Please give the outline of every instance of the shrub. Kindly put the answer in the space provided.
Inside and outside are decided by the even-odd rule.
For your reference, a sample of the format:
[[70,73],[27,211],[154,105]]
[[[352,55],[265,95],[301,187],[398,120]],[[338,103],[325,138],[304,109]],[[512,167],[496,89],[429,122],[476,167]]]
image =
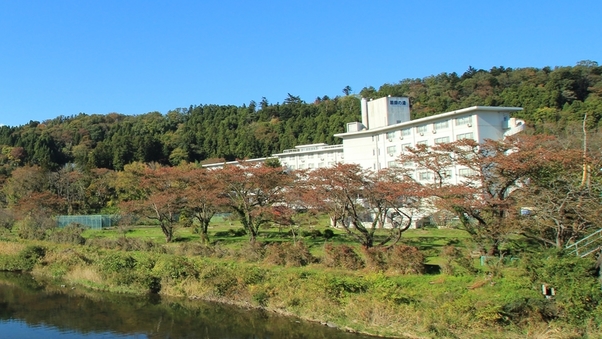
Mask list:
[[295,243],[291,243],[287,242],[283,243],[274,243],[266,247],[265,256],[265,262],[277,265],[297,267],[304,266],[315,261],[315,259],[311,254],[303,242],[300,241]]
[[334,231],[330,229],[325,229],[323,233],[323,237],[326,239],[330,239],[334,237],[335,235]]
[[322,237],[323,235],[321,231],[316,229],[313,229],[309,230],[302,230],[300,233],[301,236],[305,238],[308,238],[315,239],[319,237]]
[[241,247],[236,256],[248,262],[257,262],[262,261],[265,255],[265,244],[258,242],[250,242],[245,245]]
[[372,270],[381,271],[385,271],[387,268],[387,254],[386,249],[382,248],[369,248],[367,249],[363,248],[364,256],[366,260],[366,267]]
[[253,266],[245,266],[240,272],[240,276],[243,282],[247,285],[254,285],[261,284],[265,279],[269,272],[268,270]]
[[344,297],[349,294],[363,293],[367,291],[367,284],[363,279],[355,277],[341,277],[333,276],[335,277],[330,277],[321,282],[323,285],[324,290],[327,296],[335,300],[340,299]]
[[14,215],[11,210],[5,209],[0,209],[0,229],[11,230],[12,230],[13,227],[16,221]]
[[352,270],[356,270],[360,269],[364,267],[364,263],[360,256],[349,246],[345,245],[339,245],[335,246],[331,244],[326,244],[324,248],[325,252],[323,262],[326,266],[331,267],[338,267]]
[[391,247],[388,251],[387,259],[388,269],[404,274],[420,274],[424,273],[425,267],[425,256],[415,247],[414,247],[401,244]]
[[19,255],[19,259],[23,266],[23,270],[31,270],[38,261],[45,256],[47,250],[43,247],[34,245],[33,246],[29,246],[24,249]]
[[192,263],[189,262],[185,257],[177,256],[162,256],[156,263],[153,269],[154,274],[162,279],[171,280],[178,280],[183,279],[189,277],[198,277],[199,273]]
[[136,266],[136,260],[132,256],[122,253],[117,252],[113,253],[108,253],[100,258],[99,265],[102,273],[121,273],[134,269]]
[[463,253],[461,249],[451,245],[448,245],[443,248],[441,255],[445,261],[441,267],[442,271],[447,274],[454,275],[474,274],[478,272],[474,265],[472,258],[467,254]]
[[37,262],[44,257],[46,253],[46,249],[43,247],[33,245],[35,246],[28,246],[19,252],[16,256],[12,255],[6,255],[0,256],[0,270],[13,271],[28,271],[32,270]]
[[204,243],[194,242],[187,242],[183,243],[175,249],[175,254],[179,255],[183,255],[221,258],[226,256],[228,253],[228,251],[218,245],[209,245]]
[[425,257],[417,248],[405,245],[397,245],[389,248],[379,247],[364,249],[363,250],[366,260],[366,266],[371,269],[379,271],[392,271],[403,274],[419,274],[424,273],[425,267]]
[[599,273],[593,260],[552,250],[545,252],[525,255],[520,259],[520,264],[533,284],[539,288],[543,284],[553,287],[557,292],[554,300],[560,314],[567,322],[578,326],[582,326],[591,320],[598,324],[602,322],[602,292],[600,288]]
[[19,221],[15,224],[18,230],[17,234],[20,238],[24,239],[33,240],[42,240],[46,239],[48,232],[53,229],[57,227],[57,223],[52,218],[44,216],[32,216],[30,215]]
[[237,277],[233,274],[233,269],[229,267],[225,267],[221,265],[211,264],[203,267],[199,275],[202,280],[204,281],[207,286],[211,286],[214,294],[221,297],[232,295],[237,291],[238,281]]
[[86,240],[86,245],[91,246],[107,249],[116,249],[126,251],[142,251],[158,253],[165,253],[165,249],[160,245],[156,243],[150,239],[134,238],[118,237],[120,238],[95,238]]
[[48,240],[58,243],[72,244],[83,245],[86,240],[81,235],[85,229],[81,225],[73,223],[63,228],[57,228],[53,229],[49,232],[47,236]]

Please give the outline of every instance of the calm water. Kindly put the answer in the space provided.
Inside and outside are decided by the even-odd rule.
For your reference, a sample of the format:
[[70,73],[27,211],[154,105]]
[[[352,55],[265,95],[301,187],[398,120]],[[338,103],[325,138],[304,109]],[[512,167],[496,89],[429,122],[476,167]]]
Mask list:
[[179,299],[143,298],[87,291],[80,288],[63,287],[39,282],[28,275],[0,272],[0,338],[57,338],[64,339],[87,338],[163,338],[167,339],[186,338],[239,339],[299,339],[303,338],[344,339],[365,339],[370,337],[347,333],[313,323],[303,322],[293,318],[282,317],[259,311],[250,311],[224,305]]

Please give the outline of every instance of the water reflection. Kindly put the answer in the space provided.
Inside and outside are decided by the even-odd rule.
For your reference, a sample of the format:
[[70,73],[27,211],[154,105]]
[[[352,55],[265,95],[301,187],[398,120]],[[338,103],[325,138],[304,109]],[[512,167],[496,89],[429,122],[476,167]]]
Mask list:
[[349,338],[359,339],[368,337],[343,332],[312,323],[301,322],[293,318],[282,317],[260,311],[250,311],[224,305],[195,301],[136,297],[88,291],[78,288],[73,289],[40,282],[25,274],[5,273],[0,271],[0,331],[2,338],[149,338],[274,339],[299,339],[304,338],[345,339]]

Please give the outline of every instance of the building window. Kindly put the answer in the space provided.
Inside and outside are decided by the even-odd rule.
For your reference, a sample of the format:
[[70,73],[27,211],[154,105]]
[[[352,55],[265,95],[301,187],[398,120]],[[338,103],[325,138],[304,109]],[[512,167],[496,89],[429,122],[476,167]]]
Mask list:
[[437,130],[447,129],[448,127],[448,121],[446,120],[447,121],[442,121],[434,123],[434,129]]
[[461,177],[468,177],[472,175],[474,175],[473,174],[472,170],[467,168],[462,168],[464,169],[459,169],[458,174]]
[[313,163],[309,163],[307,166],[308,169],[312,169],[314,166],[314,164]]
[[396,153],[396,146],[390,146],[388,147],[387,148],[387,153],[390,155],[392,155]]
[[452,173],[451,170],[443,170],[441,173],[441,174],[444,179],[448,179],[452,177]]
[[421,140],[423,141],[419,141],[415,144],[418,145],[423,145],[428,146],[428,141],[426,140]]
[[416,129],[417,133],[419,133],[423,134],[427,132],[427,125],[420,125],[422,126],[417,126]]
[[408,150],[408,148],[412,145],[409,143],[404,143],[406,144],[402,144],[401,147],[401,151],[404,152]]
[[406,167],[410,167],[414,166],[414,163],[411,161],[407,161],[403,163],[403,166]]
[[411,130],[410,128],[406,128],[401,130],[401,136],[403,137],[410,136],[411,134]]
[[304,169],[305,168],[305,164],[300,164],[299,167],[299,169]]
[[317,165],[318,168],[323,168],[324,166],[324,162],[319,162]]
[[419,175],[419,180],[430,180],[431,178],[431,174],[432,173],[424,171],[426,172],[420,172]]
[[388,163],[388,167],[390,168],[394,168],[399,166],[399,163],[396,161],[389,161]]
[[457,140],[468,139],[474,139],[473,137],[473,133],[472,132],[468,133],[458,134],[456,138]]
[[395,131],[391,131],[393,132],[387,132],[387,138],[390,142],[391,141],[394,139],[395,135]]
[[434,141],[435,144],[448,143],[449,143],[449,137],[445,136],[447,137],[444,137],[436,138]]
[[328,164],[328,166],[334,166],[335,162],[333,161],[329,161]]
[[456,118],[456,126],[458,126],[472,124],[472,116],[466,116],[464,117]]

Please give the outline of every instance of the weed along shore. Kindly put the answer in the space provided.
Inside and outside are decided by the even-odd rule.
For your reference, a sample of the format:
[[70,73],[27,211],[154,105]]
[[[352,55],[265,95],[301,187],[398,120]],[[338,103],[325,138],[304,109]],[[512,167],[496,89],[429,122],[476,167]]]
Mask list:
[[[337,231],[324,237],[325,231],[314,231],[296,235],[296,241],[279,241],[290,234],[274,229],[264,232],[254,244],[235,231],[217,230],[211,234],[213,244],[203,244],[183,229],[177,236],[177,241],[168,244],[153,240],[157,228],[137,228],[124,235],[114,231],[85,231],[83,241],[73,241],[64,233],[63,238],[52,241],[24,240],[5,233],[0,244],[0,271],[25,271],[55,280],[60,284],[120,293],[136,294],[157,293],[161,295],[222,302],[252,309],[256,308],[318,322],[341,330],[395,338],[457,338],[470,336],[492,338],[557,337],[599,336],[602,313],[600,285],[596,278],[594,261],[554,252],[538,252],[513,261],[490,257],[480,266],[480,259],[464,256],[463,244],[469,239],[461,230],[418,230],[409,232],[400,243],[386,250],[365,250],[351,243]],[[541,289],[542,281],[556,289],[555,297],[543,296]]]

